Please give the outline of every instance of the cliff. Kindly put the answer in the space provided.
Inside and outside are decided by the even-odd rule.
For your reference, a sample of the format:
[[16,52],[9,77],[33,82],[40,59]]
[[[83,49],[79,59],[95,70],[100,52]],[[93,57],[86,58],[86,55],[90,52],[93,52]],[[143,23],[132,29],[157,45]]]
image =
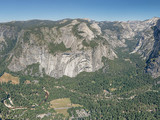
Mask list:
[[[44,73],[50,76],[57,78],[61,77],[64,75],[71,77],[74,77],[81,72],[85,71],[88,72],[93,72],[98,70],[104,66],[102,60],[102,56],[112,60],[118,59],[117,49],[118,47],[126,49],[131,54],[140,54],[142,59],[146,60],[147,65],[146,67],[146,71],[152,74],[153,77],[158,77],[160,74],[159,46],[160,32],[160,27],[159,18],[154,18],[144,21],[112,22],[105,21],[99,22],[83,19],[69,19],[57,21],[47,21],[35,20],[19,22],[13,22],[0,24],[0,59],[1,64],[5,63],[5,67],[14,72],[22,71],[26,74],[41,76],[43,76]],[[127,43],[133,43],[131,45]]]

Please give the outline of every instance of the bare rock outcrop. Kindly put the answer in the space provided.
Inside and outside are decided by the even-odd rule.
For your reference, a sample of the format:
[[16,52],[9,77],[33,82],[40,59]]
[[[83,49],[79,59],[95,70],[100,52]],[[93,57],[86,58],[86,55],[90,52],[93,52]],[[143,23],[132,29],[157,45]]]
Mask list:
[[[86,40],[92,41],[95,35],[83,21],[80,25],[79,23],[78,29],[79,31],[83,31],[84,33],[80,34],[84,37],[80,39],[79,39],[73,34],[72,29],[78,22],[74,20],[70,24],[60,27],[57,31],[57,27],[49,28],[45,27],[41,27],[37,32],[40,32],[43,37],[40,39],[37,35],[36,33],[32,32],[29,34],[28,41],[24,43],[23,37],[24,39],[24,34],[21,33],[21,37],[19,37],[18,41],[22,41],[20,45],[22,49],[21,48],[21,53],[17,55],[16,54],[12,55],[12,59],[8,67],[10,70],[15,72],[22,71],[27,68],[27,66],[37,63],[39,64],[39,71],[43,71],[44,70],[47,75],[57,78],[61,77],[64,75],[71,77],[74,77],[81,72],[85,71],[88,72],[93,72],[103,67],[102,56],[107,57],[105,58],[112,59],[117,58],[117,56],[114,51],[109,47],[111,46],[103,45],[102,42],[97,42],[97,47],[96,45],[94,49],[89,46],[87,47],[82,44],[82,41],[88,39]],[[57,45],[61,44],[62,42],[66,48],[70,48],[70,50],[62,51],[56,51],[55,54],[51,53],[49,48],[48,47],[49,44],[53,44]],[[98,30],[100,30],[99,27]]]
[[146,60],[147,65],[145,69],[149,73],[154,77],[160,76],[160,61],[159,56],[160,52],[160,22],[159,18],[153,18],[148,20],[143,21],[111,22],[107,21],[101,22],[96,22],[91,20],[81,19],[68,19],[56,22],[50,21],[31,21],[21,22],[17,22],[6,24],[0,24],[0,56],[1,60],[5,61],[9,70],[16,72],[20,71],[24,71],[34,64],[39,65],[38,70],[41,75],[44,71],[48,75],[57,78],[61,77],[65,75],[70,77],[74,77],[80,73],[84,71],[89,72],[93,72],[98,70],[104,66],[102,61],[102,57],[105,57],[111,60],[113,60],[118,57],[116,50],[117,46],[125,49],[129,49],[127,41],[134,43],[134,48],[129,54],[140,54],[142,59]]

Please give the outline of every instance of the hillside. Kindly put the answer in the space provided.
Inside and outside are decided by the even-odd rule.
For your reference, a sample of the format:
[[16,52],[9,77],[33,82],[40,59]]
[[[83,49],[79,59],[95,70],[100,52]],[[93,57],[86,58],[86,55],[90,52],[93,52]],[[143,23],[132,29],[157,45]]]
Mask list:
[[[48,119],[53,119],[57,120],[66,119],[107,119],[138,120],[149,119],[156,120],[160,119],[160,91],[159,87],[160,65],[159,56],[160,24],[160,18],[153,18],[145,21],[133,21],[121,22],[117,21],[113,22],[105,21],[98,22],[93,20],[85,19],[66,19],[58,21],[41,20],[19,21],[0,24],[0,80],[2,81],[0,85],[0,101],[0,118],[7,119]],[[12,84],[15,78],[18,79],[18,84]]]

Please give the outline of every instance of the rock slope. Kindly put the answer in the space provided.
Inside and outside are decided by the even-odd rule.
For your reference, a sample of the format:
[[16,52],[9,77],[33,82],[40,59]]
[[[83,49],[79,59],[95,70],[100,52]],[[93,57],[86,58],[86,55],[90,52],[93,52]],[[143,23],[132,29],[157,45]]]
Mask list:
[[[116,47],[121,47],[125,48],[130,49],[128,41],[134,43],[132,51],[130,51],[130,54],[134,54],[137,53],[141,55],[142,59],[145,59],[147,64],[146,71],[152,74],[153,77],[157,77],[160,76],[159,44],[160,36],[159,32],[160,30],[160,25],[159,18],[153,18],[148,20],[142,21],[112,22],[106,21],[98,22],[90,20],[82,19],[67,19],[59,21],[47,21],[35,20],[20,22],[13,22],[0,24],[0,51],[1,63],[5,61],[7,68],[11,71],[15,72],[22,71],[26,74],[37,75],[43,76],[44,72],[45,73],[50,76],[57,78],[64,76],[74,77],[81,72],[85,71],[88,72],[93,72],[103,67],[102,56],[112,60],[119,57],[116,51]],[[34,67],[37,65],[39,67]]]
[[[95,41],[96,37],[100,34],[100,27],[96,24],[93,28],[89,25],[88,21],[82,20],[84,21],[78,20],[68,20],[63,23],[58,23],[54,26],[46,27],[46,25],[38,27],[30,28],[21,28],[20,32],[18,32],[17,38],[17,42],[11,52],[15,54],[9,54],[10,62],[8,66],[8,69],[15,72],[22,71],[26,70],[28,66],[37,63],[39,64],[39,71],[42,75],[43,70],[47,75],[57,78],[61,77],[64,75],[71,77],[74,77],[81,72],[85,71],[88,72],[93,72],[103,67],[102,56],[107,57],[105,58],[113,59],[117,57],[114,51],[109,46],[105,45],[100,41]],[[95,33],[90,29],[94,29],[96,33]],[[3,40],[3,35],[1,35],[1,39]],[[54,49],[55,45],[58,48]],[[0,33],[3,34],[3,32]]]

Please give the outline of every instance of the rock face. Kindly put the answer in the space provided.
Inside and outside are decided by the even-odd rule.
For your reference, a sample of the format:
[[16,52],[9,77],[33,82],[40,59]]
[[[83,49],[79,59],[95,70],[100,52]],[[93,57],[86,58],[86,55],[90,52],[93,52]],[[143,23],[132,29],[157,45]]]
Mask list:
[[82,22],[84,23],[81,23],[78,27],[78,31],[81,32],[80,35],[89,40],[92,40],[94,38],[94,34],[93,33],[88,27],[86,24],[87,23]]
[[5,53],[10,51],[14,46],[17,40],[17,29],[14,27],[4,25],[0,25],[0,55],[5,54]]
[[43,72],[50,76],[57,78],[61,77],[64,75],[71,77],[74,77],[81,72],[85,71],[88,72],[93,72],[103,67],[102,56],[112,60],[119,57],[117,56],[115,48],[120,47],[129,48],[127,41],[130,41],[134,43],[134,49],[129,54],[133,54],[137,53],[141,55],[142,59],[146,59],[147,63],[146,71],[152,74],[153,77],[157,77],[160,76],[160,60],[159,56],[160,44],[159,42],[160,38],[160,25],[159,18],[152,18],[152,19],[144,21],[113,22],[96,22],[91,20],[81,19],[68,19],[60,21],[35,21],[15,22],[0,24],[0,56],[3,61],[6,61],[8,69],[15,72],[22,71],[26,74],[28,74],[28,69],[34,76],[34,72],[33,68],[36,63],[38,66],[36,69],[40,75],[43,75]]
[[147,72],[151,73],[154,78],[159,77],[160,75],[160,20],[158,20],[156,26],[153,27],[154,35],[153,33],[154,39],[155,40],[154,43],[152,50],[152,51],[147,62]]
[[[102,56],[111,59],[117,58],[117,56],[114,52],[109,46],[105,45],[100,41],[95,40],[96,34],[90,29],[88,25],[88,21],[83,21],[83,22],[75,20],[70,20],[68,21],[64,21],[55,25],[51,27],[41,26],[43,27],[35,27],[31,29],[26,29],[22,28],[22,30],[18,33],[17,42],[14,49],[12,49],[13,54],[9,54],[10,62],[8,66],[8,69],[15,72],[22,71],[26,70],[28,66],[38,63],[39,65],[39,72],[42,74],[43,69],[47,75],[57,78],[61,77],[64,75],[71,77],[74,77],[81,72],[85,71],[88,72],[93,72],[103,67]],[[93,29],[99,29],[95,32],[101,33],[100,28],[97,24]],[[89,45],[91,41],[95,42],[95,46],[91,46]],[[85,39],[88,45],[88,46],[82,45]],[[52,50],[55,46],[59,46],[53,52]],[[81,38],[78,37],[81,36]]]
[[46,74],[56,78],[62,77],[64,75],[71,77],[75,77],[78,73],[83,72],[81,71],[91,72],[95,71],[99,69],[103,66],[103,63],[101,61],[103,56],[110,57],[108,58],[112,59],[117,56],[113,53],[108,53],[111,52],[107,49],[109,48],[99,46],[94,50],[90,49],[85,51],[79,51],[73,52],[69,51],[64,53],[58,53],[55,55],[48,53],[48,51],[43,48],[42,48],[35,46],[30,46],[26,45],[22,52],[21,56],[19,57],[14,56],[12,59],[12,60],[8,67],[10,70],[15,72],[23,70],[29,65],[31,65],[35,63],[39,63],[40,70],[41,72],[44,67]]
[[137,21],[133,22],[129,22],[130,25],[132,29],[134,29],[137,34],[136,34],[135,38],[138,40],[137,45],[134,51],[133,52],[133,53],[137,53],[136,52],[140,54],[143,58],[147,60],[147,58],[148,60],[151,53],[154,48],[155,39],[154,36],[154,32],[155,32],[153,28],[154,28],[155,25],[156,27],[157,21],[160,19],[158,18],[152,18],[152,19],[144,21],[139,22]]

